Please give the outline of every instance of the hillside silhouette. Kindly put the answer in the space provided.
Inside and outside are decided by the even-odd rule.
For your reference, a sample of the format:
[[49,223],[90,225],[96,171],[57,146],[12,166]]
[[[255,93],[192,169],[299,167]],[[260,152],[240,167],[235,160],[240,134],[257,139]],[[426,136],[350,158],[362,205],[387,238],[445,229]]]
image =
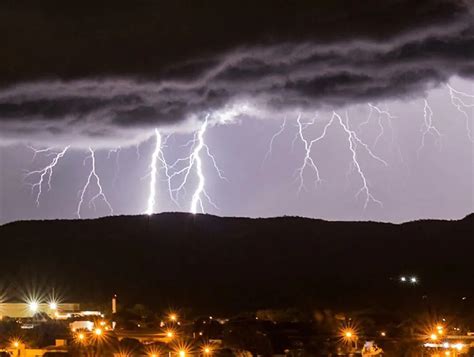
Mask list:
[[[399,224],[364,222],[334,222],[294,217],[257,219],[241,218],[224,218],[208,215],[193,215],[182,213],[163,213],[151,216],[119,216],[88,220],[63,220],[14,222],[0,227],[1,251],[0,268],[2,279],[12,286],[36,285],[38,289],[47,289],[50,284],[63,288],[70,300],[88,301],[106,298],[116,292],[123,300],[147,303],[156,306],[187,306],[218,311],[240,311],[260,308],[305,305],[364,307],[379,304],[392,308],[402,305],[406,299],[428,299],[446,304],[464,297],[474,296],[473,278],[474,214],[457,221],[426,220]],[[404,286],[399,282],[400,275],[418,276],[419,282],[416,286]]]

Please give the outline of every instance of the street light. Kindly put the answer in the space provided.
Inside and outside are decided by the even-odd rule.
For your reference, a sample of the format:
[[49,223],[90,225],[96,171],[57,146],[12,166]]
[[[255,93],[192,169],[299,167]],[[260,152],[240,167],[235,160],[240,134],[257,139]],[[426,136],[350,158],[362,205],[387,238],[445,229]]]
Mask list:
[[103,330],[100,328],[96,328],[94,332],[97,336],[101,336],[103,334]]
[[176,322],[177,320],[177,315],[175,313],[171,313],[169,316],[169,318],[171,321]]
[[358,337],[355,329],[354,329],[350,327],[347,327],[342,330],[341,331],[342,338],[345,343],[349,345],[352,345],[353,342],[353,348],[357,349],[357,343]]
[[36,313],[37,312],[39,307],[39,303],[35,301],[31,301],[28,306],[29,306],[30,311],[34,313]]
[[175,335],[174,331],[170,329],[165,332],[166,333],[166,337],[172,339]]
[[212,346],[206,345],[202,346],[202,350],[201,348],[203,354],[207,356],[211,355],[213,351],[211,347]]
[[179,351],[179,356],[181,357],[185,357],[186,355],[186,351],[182,350]]

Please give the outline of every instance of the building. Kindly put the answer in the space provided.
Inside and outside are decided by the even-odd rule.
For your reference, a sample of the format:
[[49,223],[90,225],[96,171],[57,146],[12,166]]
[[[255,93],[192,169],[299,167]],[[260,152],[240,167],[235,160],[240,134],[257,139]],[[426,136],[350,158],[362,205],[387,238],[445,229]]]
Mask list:
[[8,356],[19,357],[41,357],[46,354],[56,356],[68,356],[68,347],[65,340],[56,340],[56,345],[38,349],[33,349],[27,348],[25,344],[21,343],[18,343],[9,347],[5,349],[0,349],[0,357],[2,352],[7,353]]
[[33,317],[36,313],[45,313],[52,318],[58,318],[65,315],[69,314],[80,313],[80,303],[62,303],[58,304],[34,303],[19,303],[13,302],[11,303],[4,303],[0,304],[0,318],[6,318],[4,317],[15,318],[29,318]]

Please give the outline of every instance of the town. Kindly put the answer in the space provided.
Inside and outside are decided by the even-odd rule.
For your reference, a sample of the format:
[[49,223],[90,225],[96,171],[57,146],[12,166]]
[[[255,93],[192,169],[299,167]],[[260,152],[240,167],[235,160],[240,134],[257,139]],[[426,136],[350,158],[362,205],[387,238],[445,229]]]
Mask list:
[[[79,303],[66,302],[51,295],[49,299],[39,300],[30,297],[21,302],[5,302],[0,305],[0,356],[32,357],[47,356],[111,356],[122,357],[145,356],[151,357],[164,356],[322,356],[400,356],[409,353],[414,356],[471,356],[474,350],[474,332],[471,332],[469,322],[456,316],[427,317],[423,320],[412,319],[396,320],[397,314],[385,315],[371,311],[336,312],[329,310],[319,310],[309,313],[299,309],[266,309],[229,316],[196,315],[189,308],[154,311],[141,304],[123,305],[115,294],[108,304],[87,304],[87,310]],[[416,284],[417,278],[401,276],[400,283]]]

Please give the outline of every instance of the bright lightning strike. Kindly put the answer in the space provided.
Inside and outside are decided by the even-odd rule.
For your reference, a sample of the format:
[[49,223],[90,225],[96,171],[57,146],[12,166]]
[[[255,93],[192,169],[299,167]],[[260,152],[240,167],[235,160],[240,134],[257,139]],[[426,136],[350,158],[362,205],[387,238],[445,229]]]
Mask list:
[[438,139],[442,136],[441,135],[437,128],[433,125],[432,116],[433,116],[433,112],[427,100],[425,98],[424,103],[424,121],[421,129],[422,133],[421,142],[419,147],[417,151],[417,155],[418,157],[420,153],[423,148],[424,148],[427,134],[430,134],[436,138],[434,139]]
[[350,130],[347,115],[346,118],[346,123],[344,123],[341,117],[334,111],[330,122],[337,118],[340,125],[346,133],[348,137],[349,149],[352,155],[352,164],[357,170],[362,182],[362,186],[356,194],[357,198],[361,193],[365,193],[366,198],[364,205],[364,209],[366,209],[371,200],[381,206],[383,206],[382,202],[376,199],[372,194],[369,188],[366,177],[359,163],[357,152],[357,145],[359,144],[363,146],[366,150],[369,155],[373,158],[386,166],[389,166],[384,160],[374,154],[370,149],[367,144],[363,143],[358,137],[354,130]]
[[470,141],[474,143],[474,138],[473,136],[470,122],[472,119],[465,110],[469,109],[472,110],[474,107],[474,103],[469,103],[465,102],[466,99],[470,100],[474,100],[474,95],[459,91],[455,89],[448,84],[446,84],[449,90],[451,102],[456,109],[464,115],[465,119],[465,124],[468,137]]
[[268,150],[263,161],[263,164],[272,154],[273,148],[273,144],[275,139],[282,134],[286,126],[287,119],[285,117],[279,129],[272,137],[269,144]]
[[31,150],[33,151],[32,163],[34,161],[37,155],[42,153],[46,153],[46,156],[52,156],[57,154],[57,152],[55,152],[54,153],[53,148],[49,147],[41,149],[37,149],[33,147],[28,145],[27,147]]
[[[305,154],[303,162],[301,166],[297,169],[296,173],[298,174],[299,180],[298,195],[302,189],[305,189],[304,180],[304,172],[307,167],[313,170],[316,176],[315,184],[322,182],[320,175],[318,167],[314,161],[311,156],[311,152],[313,144],[319,141],[325,137],[328,127],[331,125],[332,121],[331,121],[324,127],[323,132],[319,137],[310,141],[304,137],[304,130],[308,127],[308,123],[301,123],[301,114],[299,114],[297,118],[298,132],[297,134],[304,145]],[[310,123],[314,123],[314,120]]]
[[94,179],[98,188],[98,192],[91,198],[89,202],[89,206],[93,205],[95,208],[95,201],[100,198],[103,200],[109,209],[111,214],[114,213],[113,209],[103,191],[102,185],[101,185],[99,176],[97,175],[96,170],[95,151],[91,148],[89,148],[90,154],[84,161],[84,162],[89,159],[91,160],[91,170],[88,176],[86,183],[83,188],[80,192],[80,198],[77,207],[76,214],[78,218],[81,218],[80,212],[84,201],[84,197],[91,183],[92,179]]
[[391,114],[388,110],[384,110],[370,103],[368,103],[370,110],[368,118],[363,122],[359,124],[359,130],[364,126],[369,124],[373,116],[374,110],[378,114],[376,119],[379,130],[378,134],[375,139],[372,147],[375,148],[377,145],[380,139],[384,136],[385,132],[385,128],[383,123],[383,119],[385,118],[391,131],[392,139],[392,143],[394,139],[393,134],[392,119],[397,118]]
[[[175,169],[175,170],[171,175],[167,173],[168,182],[172,194],[177,194],[183,189],[187,182],[192,169],[195,168],[195,172],[198,180],[197,185],[192,197],[190,208],[190,212],[194,214],[198,213],[198,209],[204,213],[203,197],[205,197],[208,203],[217,208],[216,204],[212,200],[205,190],[205,176],[203,170],[203,163],[202,152],[204,151],[211,161],[215,170],[220,178],[226,180],[218,166],[216,161],[205,141],[204,137],[208,127],[208,123],[209,115],[207,115],[204,121],[192,140],[188,142],[185,146],[192,145],[191,153],[188,157],[179,159],[173,164],[167,167],[168,170]],[[175,188],[171,188],[171,183],[174,178],[181,175],[183,178],[181,184]],[[174,168],[182,162],[187,162],[186,166],[180,169],[176,169]]]
[[[36,201],[36,205],[39,206],[40,202],[40,196],[41,198],[43,184],[45,179],[47,180],[48,190],[51,190],[51,180],[53,173],[53,168],[57,165],[59,161],[65,154],[69,148],[69,145],[60,152],[55,154],[53,159],[50,164],[49,164],[41,170],[37,170],[31,171],[26,174],[26,178],[35,175],[39,175],[39,178],[37,182],[33,184],[31,184],[32,192],[37,189]],[[50,152],[51,150],[50,148],[37,150],[33,148],[30,148],[34,150],[35,156],[37,153]]]
[[387,162],[378,156],[374,154],[370,147],[361,140],[354,131],[349,128],[348,119],[347,117],[345,123],[340,116],[334,111],[331,118],[324,127],[321,135],[310,141],[304,137],[303,132],[307,125],[301,122],[301,113],[298,117],[297,120],[299,131],[298,133],[300,138],[304,145],[305,153],[303,163],[297,171],[299,178],[300,185],[299,183],[298,194],[304,187],[304,180],[303,175],[306,168],[311,168],[314,172],[316,176],[316,183],[321,182],[321,179],[318,167],[311,157],[311,153],[313,144],[325,138],[329,127],[333,125],[336,120],[347,135],[348,147],[351,153],[351,167],[355,168],[362,182],[362,186],[356,194],[356,197],[363,193],[365,194],[364,210],[371,201],[382,206],[382,202],[376,199],[371,192],[364,172],[360,164],[357,151],[360,145],[367,153],[371,157],[385,166],[388,166]]
[[204,146],[204,135],[207,129],[208,122],[206,118],[198,133],[197,140],[198,138],[198,144],[195,148],[193,154],[196,165],[196,173],[198,177],[198,186],[193,195],[191,205],[191,213],[196,214],[197,212],[197,205],[199,204],[202,212],[204,211],[201,194],[205,193],[204,189],[205,185],[205,178],[202,169],[202,161],[200,153]]
[[155,128],[155,137],[156,139],[155,144],[155,148],[152,155],[150,165],[150,181],[148,202],[146,214],[150,215],[154,213],[156,200],[155,195],[156,197],[156,186],[158,171],[158,166],[157,168],[160,153],[161,151],[161,146],[162,138],[160,132]]

